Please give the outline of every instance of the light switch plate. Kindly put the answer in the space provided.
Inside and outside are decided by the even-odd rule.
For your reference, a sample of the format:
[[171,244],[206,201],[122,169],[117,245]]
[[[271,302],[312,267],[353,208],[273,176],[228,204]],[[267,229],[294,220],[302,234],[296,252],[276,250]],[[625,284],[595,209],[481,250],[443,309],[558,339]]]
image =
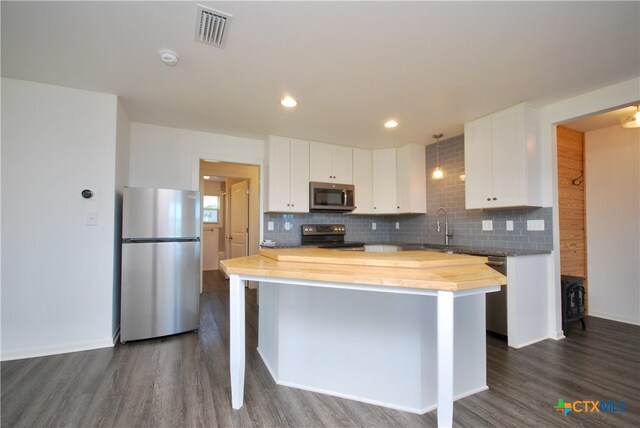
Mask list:
[[513,231],[514,229],[514,224],[513,220],[507,220],[506,223],[506,230],[509,231]]
[[288,231],[291,230],[291,223],[289,222],[285,222],[284,227],[284,229]]
[[274,229],[274,222],[272,221],[268,221],[268,226],[267,224],[268,230],[269,231],[273,231]]
[[374,222],[372,222],[372,227],[371,225],[372,229],[372,230],[376,230],[376,223]]
[[398,229],[396,230],[400,229],[400,224],[401,223],[397,222],[395,224],[395,229]]
[[491,220],[483,220],[482,223],[482,230],[485,231],[492,231],[493,229],[493,221]]
[[86,225],[89,226],[97,226],[97,221],[98,213],[96,212],[87,212],[86,221]]

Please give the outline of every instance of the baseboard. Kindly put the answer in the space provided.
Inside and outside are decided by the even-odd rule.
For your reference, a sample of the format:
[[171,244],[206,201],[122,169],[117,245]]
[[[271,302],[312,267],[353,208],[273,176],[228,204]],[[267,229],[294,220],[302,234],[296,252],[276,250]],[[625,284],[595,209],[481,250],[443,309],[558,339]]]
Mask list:
[[30,358],[34,358],[67,353],[85,351],[97,349],[114,347],[114,343],[110,338],[109,340],[61,345],[37,348],[23,349],[8,351],[3,350],[0,357],[0,361],[6,361]]
[[519,349],[528,346],[550,338],[550,337],[543,336],[538,338],[522,343],[521,343],[517,345],[518,346],[509,344],[509,346],[515,349]]
[[[601,318],[613,321],[640,326],[640,320],[636,320],[622,316],[614,314],[605,313],[594,311],[590,309],[589,312],[589,316],[592,317]],[[587,327],[588,329],[588,324]]]

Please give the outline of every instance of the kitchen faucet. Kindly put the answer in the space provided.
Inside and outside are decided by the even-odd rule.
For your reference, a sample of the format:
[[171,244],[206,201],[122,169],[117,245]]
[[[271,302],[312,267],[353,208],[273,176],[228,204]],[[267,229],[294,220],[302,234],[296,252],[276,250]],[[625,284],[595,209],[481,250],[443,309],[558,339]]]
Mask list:
[[444,207],[440,207],[436,212],[437,228],[437,232],[441,232],[440,221],[439,216],[440,212],[444,212],[445,216],[445,245],[449,247],[449,239],[454,236],[453,235],[453,234],[449,232],[448,217],[448,213]]

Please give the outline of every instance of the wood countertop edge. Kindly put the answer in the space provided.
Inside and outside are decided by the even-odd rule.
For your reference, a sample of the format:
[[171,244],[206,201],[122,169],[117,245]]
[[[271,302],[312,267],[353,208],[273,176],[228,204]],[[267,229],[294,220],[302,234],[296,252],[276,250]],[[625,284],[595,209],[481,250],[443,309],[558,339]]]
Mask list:
[[475,256],[459,254],[448,254],[426,250],[419,250],[396,253],[371,253],[344,251],[316,248],[297,248],[293,249],[260,249],[259,255],[281,262],[309,262],[323,264],[331,264],[355,266],[372,266],[392,268],[427,268],[447,266],[483,265],[487,260],[487,256]]
[[[220,266],[229,275],[235,274],[259,277],[367,285],[450,291],[460,291],[505,284],[507,279],[486,265],[448,266],[429,268],[394,268],[374,266],[360,266],[359,271],[354,271],[353,266],[343,265],[335,265],[335,270],[328,270],[322,264],[295,262],[281,262],[265,257],[258,255],[220,261]],[[469,280],[470,275],[475,277]],[[460,268],[465,271],[460,273]]]

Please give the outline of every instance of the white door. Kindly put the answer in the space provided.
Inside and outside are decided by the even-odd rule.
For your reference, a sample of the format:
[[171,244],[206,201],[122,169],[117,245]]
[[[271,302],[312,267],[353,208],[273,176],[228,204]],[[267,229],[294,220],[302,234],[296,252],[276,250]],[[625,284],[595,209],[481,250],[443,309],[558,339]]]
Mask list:
[[249,206],[248,181],[245,180],[231,185],[231,216],[230,221],[231,233],[228,238],[231,240],[231,258],[242,257],[248,255],[248,220]]
[[213,226],[205,224],[203,230],[202,248],[203,270],[219,270],[218,235],[219,229],[213,227]]

